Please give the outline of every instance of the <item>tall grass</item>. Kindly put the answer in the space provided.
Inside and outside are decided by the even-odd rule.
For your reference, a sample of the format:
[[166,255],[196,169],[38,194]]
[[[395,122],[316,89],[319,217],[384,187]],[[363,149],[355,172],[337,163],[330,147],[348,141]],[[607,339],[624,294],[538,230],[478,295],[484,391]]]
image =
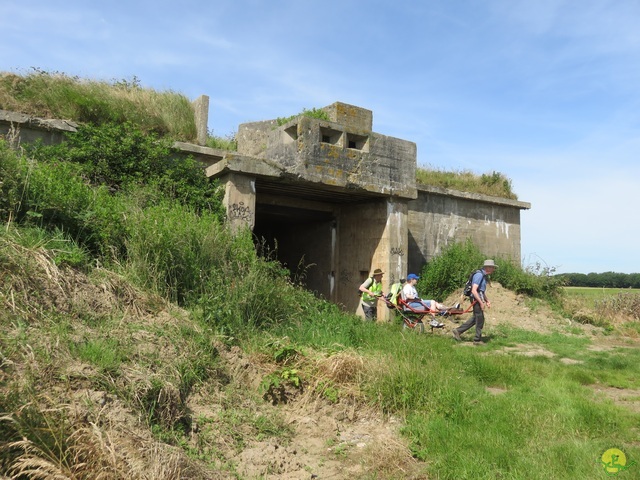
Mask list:
[[0,109],[11,110],[48,118],[70,119],[78,122],[95,124],[131,122],[146,132],[153,132],[160,135],[167,135],[177,140],[192,141],[197,137],[193,108],[190,101],[183,95],[172,91],[161,92],[148,88],[142,88],[138,79],[114,81],[90,80],[74,77],[58,72],[48,72],[35,69],[24,76],[10,73],[0,73]]
[[[487,328],[492,341],[483,349],[467,348],[439,335],[402,335],[399,323],[381,325],[366,323],[294,285],[279,263],[258,256],[250,231],[232,236],[213,209],[201,209],[166,194],[159,181],[144,185],[130,181],[131,188],[109,188],[121,182],[103,184],[88,175],[85,163],[68,159],[20,156],[0,147],[0,170],[3,174],[0,207],[5,226],[0,237],[0,405],[3,417],[0,421],[0,475],[37,475],[25,469],[39,462],[45,474],[91,479],[102,470],[110,478],[143,478],[124,461],[128,453],[100,441],[102,429],[87,437],[88,426],[30,391],[72,387],[77,381],[84,389],[107,392],[140,416],[159,439],[184,445],[190,419],[185,400],[196,386],[214,376],[219,365],[213,336],[219,334],[243,345],[262,345],[282,367],[280,373],[310,385],[310,390],[337,404],[358,388],[361,394],[350,396],[401,418],[414,456],[423,461],[430,477],[446,479],[511,478],[597,478],[601,453],[609,447],[623,448],[630,457],[638,458],[638,414],[595,396],[589,386],[601,384],[617,388],[640,389],[640,359],[636,350],[588,351],[587,340]],[[113,294],[112,310],[92,316],[72,303],[73,284],[62,277],[77,278],[80,273],[52,260],[67,242],[102,262],[111,251],[111,267],[119,272],[99,279],[102,291]],[[471,271],[481,266],[485,256],[469,243],[453,245],[425,267],[419,288],[437,297],[462,287]],[[506,260],[499,259],[494,279],[521,292],[553,297],[555,288],[545,271],[525,271]],[[153,318],[144,322],[136,317],[137,294],[126,280],[189,309],[170,321]],[[238,439],[236,425],[250,422],[252,435],[281,435],[282,423],[246,414],[231,397],[223,410],[232,440]],[[556,354],[554,358],[516,356],[503,349],[518,343],[535,343]],[[62,366],[71,358],[96,369],[71,380]],[[558,360],[561,355],[584,363],[567,366]],[[138,174],[133,161],[120,177]],[[205,439],[212,446],[218,429]],[[87,271],[95,262],[83,260]],[[221,395],[218,382],[210,385]]]
[[476,193],[510,199],[517,200],[517,195],[513,192],[511,180],[503,174],[498,172],[484,173],[479,175],[468,170],[458,171],[450,171],[434,168],[418,168],[416,172],[416,181],[420,184],[429,185],[444,188]]

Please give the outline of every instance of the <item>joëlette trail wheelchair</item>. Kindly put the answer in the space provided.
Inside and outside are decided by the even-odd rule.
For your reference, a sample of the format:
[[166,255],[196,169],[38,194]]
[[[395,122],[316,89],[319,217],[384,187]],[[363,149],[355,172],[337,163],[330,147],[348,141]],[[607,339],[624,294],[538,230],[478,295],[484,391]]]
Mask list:
[[428,325],[432,333],[436,329],[444,328],[445,324],[438,320],[453,316],[466,314],[472,312],[474,303],[476,303],[475,298],[466,309],[461,308],[460,302],[456,306],[435,312],[424,310],[418,310],[412,307],[406,302],[402,298],[398,293],[395,304],[389,296],[383,297],[382,298],[389,309],[394,310],[401,318],[403,322],[402,329],[416,333],[424,333],[426,329],[425,325],[425,317],[429,317]]

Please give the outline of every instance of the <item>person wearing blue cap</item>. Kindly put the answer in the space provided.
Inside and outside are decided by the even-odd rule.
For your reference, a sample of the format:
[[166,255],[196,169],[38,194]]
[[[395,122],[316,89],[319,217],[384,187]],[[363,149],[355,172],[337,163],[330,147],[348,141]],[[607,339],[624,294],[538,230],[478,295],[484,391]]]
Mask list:
[[437,314],[440,312],[449,309],[446,306],[433,300],[424,300],[419,297],[416,287],[415,287],[420,277],[414,273],[410,273],[407,277],[407,281],[402,290],[401,295],[403,301],[407,305],[414,311],[422,311]]

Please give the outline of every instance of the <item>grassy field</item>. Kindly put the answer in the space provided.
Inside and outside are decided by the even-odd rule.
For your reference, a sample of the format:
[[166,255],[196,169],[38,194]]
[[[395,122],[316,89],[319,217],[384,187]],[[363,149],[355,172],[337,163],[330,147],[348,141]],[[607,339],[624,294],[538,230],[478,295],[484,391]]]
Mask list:
[[[566,479],[605,478],[599,459],[608,448],[619,448],[632,458],[640,458],[637,442],[640,420],[639,415],[597,394],[600,388],[626,391],[635,399],[640,388],[640,350],[624,346],[605,351],[589,348],[593,341],[583,336],[570,337],[560,334],[540,334],[512,328],[499,328],[492,331],[489,344],[481,349],[453,343],[448,336],[431,335],[417,336],[399,335],[396,326],[336,325],[309,325],[280,332],[299,345],[319,347],[338,344],[354,346],[379,367],[369,371],[362,386],[370,401],[386,412],[406,418],[404,433],[416,458],[426,461],[429,478],[452,479],[537,479],[560,478]],[[514,354],[524,345],[537,350],[532,355]]]
[[620,288],[581,287],[563,287],[568,297],[583,301],[584,301],[585,305],[591,308],[595,307],[598,302],[610,300],[621,294],[636,294],[640,295],[640,289]]

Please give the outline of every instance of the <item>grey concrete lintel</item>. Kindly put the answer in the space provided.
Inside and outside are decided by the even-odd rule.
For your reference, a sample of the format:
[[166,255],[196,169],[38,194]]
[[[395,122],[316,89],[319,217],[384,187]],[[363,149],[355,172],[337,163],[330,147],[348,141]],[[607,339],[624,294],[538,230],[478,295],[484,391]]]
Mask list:
[[531,204],[527,202],[480,194],[433,186],[421,184],[417,184],[418,191],[458,198],[506,206],[515,207],[524,210],[531,208]]

